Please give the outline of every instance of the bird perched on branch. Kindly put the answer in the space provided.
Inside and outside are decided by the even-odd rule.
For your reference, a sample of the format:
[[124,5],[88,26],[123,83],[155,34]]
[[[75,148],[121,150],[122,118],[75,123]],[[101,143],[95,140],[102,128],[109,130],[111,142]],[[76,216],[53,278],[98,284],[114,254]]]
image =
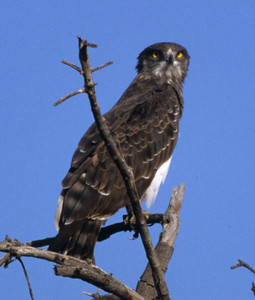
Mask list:
[[[132,168],[139,198],[147,202],[148,206],[152,204],[156,197],[160,184],[164,181],[168,171],[172,155],[177,142],[179,130],[179,123],[183,110],[183,101],[182,86],[188,70],[189,56],[186,48],[174,43],[158,43],[148,47],[142,51],[138,57],[138,62],[136,67],[138,74],[112,109],[104,115],[107,125],[118,148],[128,165]],[[59,198],[55,218],[55,224],[59,231],[54,241],[50,246],[49,250],[67,254],[82,259],[92,258],[94,249],[102,224],[117,211],[130,203],[125,184],[119,170],[110,155],[95,123],[94,122],[80,141],[78,147],[74,153],[69,171],[62,182],[63,189]]]

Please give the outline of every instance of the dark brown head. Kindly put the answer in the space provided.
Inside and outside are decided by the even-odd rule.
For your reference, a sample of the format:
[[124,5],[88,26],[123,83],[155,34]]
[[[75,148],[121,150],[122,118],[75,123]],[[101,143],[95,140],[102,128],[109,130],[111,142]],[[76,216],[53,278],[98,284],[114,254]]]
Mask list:
[[190,56],[185,48],[175,43],[158,43],[148,47],[142,51],[138,57],[138,63],[136,67],[138,73],[147,77],[153,77],[167,83],[171,84],[175,82],[183,83],[188,71],[189,60]]

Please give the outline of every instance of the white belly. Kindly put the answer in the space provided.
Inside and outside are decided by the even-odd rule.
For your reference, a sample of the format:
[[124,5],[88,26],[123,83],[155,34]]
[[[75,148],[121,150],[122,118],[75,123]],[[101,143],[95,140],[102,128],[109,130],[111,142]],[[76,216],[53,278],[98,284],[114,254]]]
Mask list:
[[145,201],[148,208],[153,204],[155,200],[158,193],[159,188],[161,183],[164,183],[165,180],[167,175],[171,160],[172,157],[170,157],[170,159],[163,164],[157,171],[153,180],[148,188],[142,198],[142,201]]

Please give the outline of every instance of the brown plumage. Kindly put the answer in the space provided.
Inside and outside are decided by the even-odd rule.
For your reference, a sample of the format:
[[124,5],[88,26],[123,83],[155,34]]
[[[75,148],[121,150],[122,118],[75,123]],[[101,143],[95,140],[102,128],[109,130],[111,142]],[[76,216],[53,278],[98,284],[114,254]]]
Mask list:
[[[104,115],[105,119],[118,148],[125,159],[128,165],[132,167],[138,193],[141,199],[150,197],[149,202],[153,202],[160,183],[167,172],[171,157],[177,141],[179,129],[179,120],[182,114],[183,108],[182,86],[188,69],[189,56],[185,48],[173,43],[158,43],[147,48],[139,55],[137,67],[138,74],[120,99],[110,111]],[[124,182],[101,137],[95,122],[83,136],[73,156],[70,169],[62,183],[63,188],[59,201],[55,219],[59,232],[49,249],[57,252],[66,253],[82,259],[92,258],[94,247],[102,224],[119,209],[129,204],[129,198],[127,194]],[[163,175],[159,179],[152,181],[161,171]],[[150,196],[152,190],[154,194]]]

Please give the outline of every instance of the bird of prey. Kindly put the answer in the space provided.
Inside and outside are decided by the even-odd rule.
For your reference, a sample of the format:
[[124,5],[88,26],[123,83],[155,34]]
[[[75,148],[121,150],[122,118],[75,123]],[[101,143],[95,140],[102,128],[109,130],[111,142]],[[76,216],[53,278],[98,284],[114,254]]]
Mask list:
[[[138,57],[138,62],[136,68],[138,74],[118,101],[104,116],[113,138],[121,154],[133,171],[137,191],[141,201],[146,200],[149,207],[155,199],[160,185],[165,179],[170,163],[173,152],[177,142],[179,129],[179,121],[182,115],[184,103],[183,99],[182,86],[187,73],[190,58],[186,49],[178,44],[165,42],[151,45],[142,51]],[[48,250],[50,250],[70,255],[84,260],[92,258],[94,249],[101,227],[107,219],[120,209],[130,204],[130,200],[122,177],[102,139],[96,124],[94,122],[81,139],[77,148],[73,155],[70,168],[62,183],[63,189],[59,198],[55,218],[55,223],[59,232]]]

